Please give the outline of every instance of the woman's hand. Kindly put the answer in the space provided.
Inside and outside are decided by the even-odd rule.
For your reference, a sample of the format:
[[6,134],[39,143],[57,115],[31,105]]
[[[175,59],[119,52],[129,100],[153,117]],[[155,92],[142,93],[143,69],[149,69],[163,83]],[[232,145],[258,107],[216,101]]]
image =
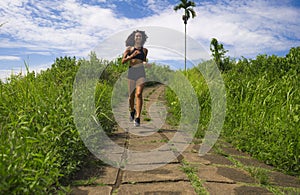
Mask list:
[[137,50],[135,51],[130,55],[126,57],[127,60],[131,60],[132,59],[136,56],[141,53],[141,52]]
[[140,54],[141,52],[138,50],[136,50],[132,53],[134,54],[131,54],[132,57],[134,57]]

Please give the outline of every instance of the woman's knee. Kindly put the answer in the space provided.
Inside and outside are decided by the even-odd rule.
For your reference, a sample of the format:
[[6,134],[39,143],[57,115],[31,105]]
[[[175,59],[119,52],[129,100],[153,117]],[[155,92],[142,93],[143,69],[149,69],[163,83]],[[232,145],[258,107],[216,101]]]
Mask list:
[[138,91],[135,93],[135,97],[138,98],[142,98],[142,91]]

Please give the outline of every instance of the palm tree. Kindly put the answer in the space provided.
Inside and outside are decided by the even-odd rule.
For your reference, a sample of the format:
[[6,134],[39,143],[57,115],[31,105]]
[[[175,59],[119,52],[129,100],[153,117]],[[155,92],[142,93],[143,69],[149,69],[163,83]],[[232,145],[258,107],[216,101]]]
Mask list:
[[193,19],[196,15],[196,12],[192,8],[196,6],[194,2],[193,1],[181,0],[181,2],[177,5],[174,8],[175,12],[176,11],[180,9],[184,9],[184,15],[182,17],[183,20],[185,25],[185,73],[186,71],[186,26],[187,22],[191,15]]

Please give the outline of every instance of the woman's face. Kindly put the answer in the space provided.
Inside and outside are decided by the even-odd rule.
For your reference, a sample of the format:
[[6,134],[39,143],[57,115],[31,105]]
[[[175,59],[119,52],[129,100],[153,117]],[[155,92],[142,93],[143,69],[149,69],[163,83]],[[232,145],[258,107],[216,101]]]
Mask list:
[[142,34],[138,32],[135,34],[135,43],[141,44],[142,40]]

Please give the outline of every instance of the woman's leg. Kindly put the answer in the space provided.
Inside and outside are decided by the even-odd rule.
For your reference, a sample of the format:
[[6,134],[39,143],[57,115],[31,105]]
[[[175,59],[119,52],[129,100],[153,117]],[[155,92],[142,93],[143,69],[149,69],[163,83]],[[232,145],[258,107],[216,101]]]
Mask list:
[[136,118],[140,118],[142,108],[143,100],[142,94],[144,86],[145,78],[141,78],[137,80],[136,85],[135,98],[136,96]]
[[134,110],[134,101],[135,95],[134,93],[136,82],[133,80],[128,79],[128,87],[129,99],[128,97],[129,104],[129,108],[131,112]]

